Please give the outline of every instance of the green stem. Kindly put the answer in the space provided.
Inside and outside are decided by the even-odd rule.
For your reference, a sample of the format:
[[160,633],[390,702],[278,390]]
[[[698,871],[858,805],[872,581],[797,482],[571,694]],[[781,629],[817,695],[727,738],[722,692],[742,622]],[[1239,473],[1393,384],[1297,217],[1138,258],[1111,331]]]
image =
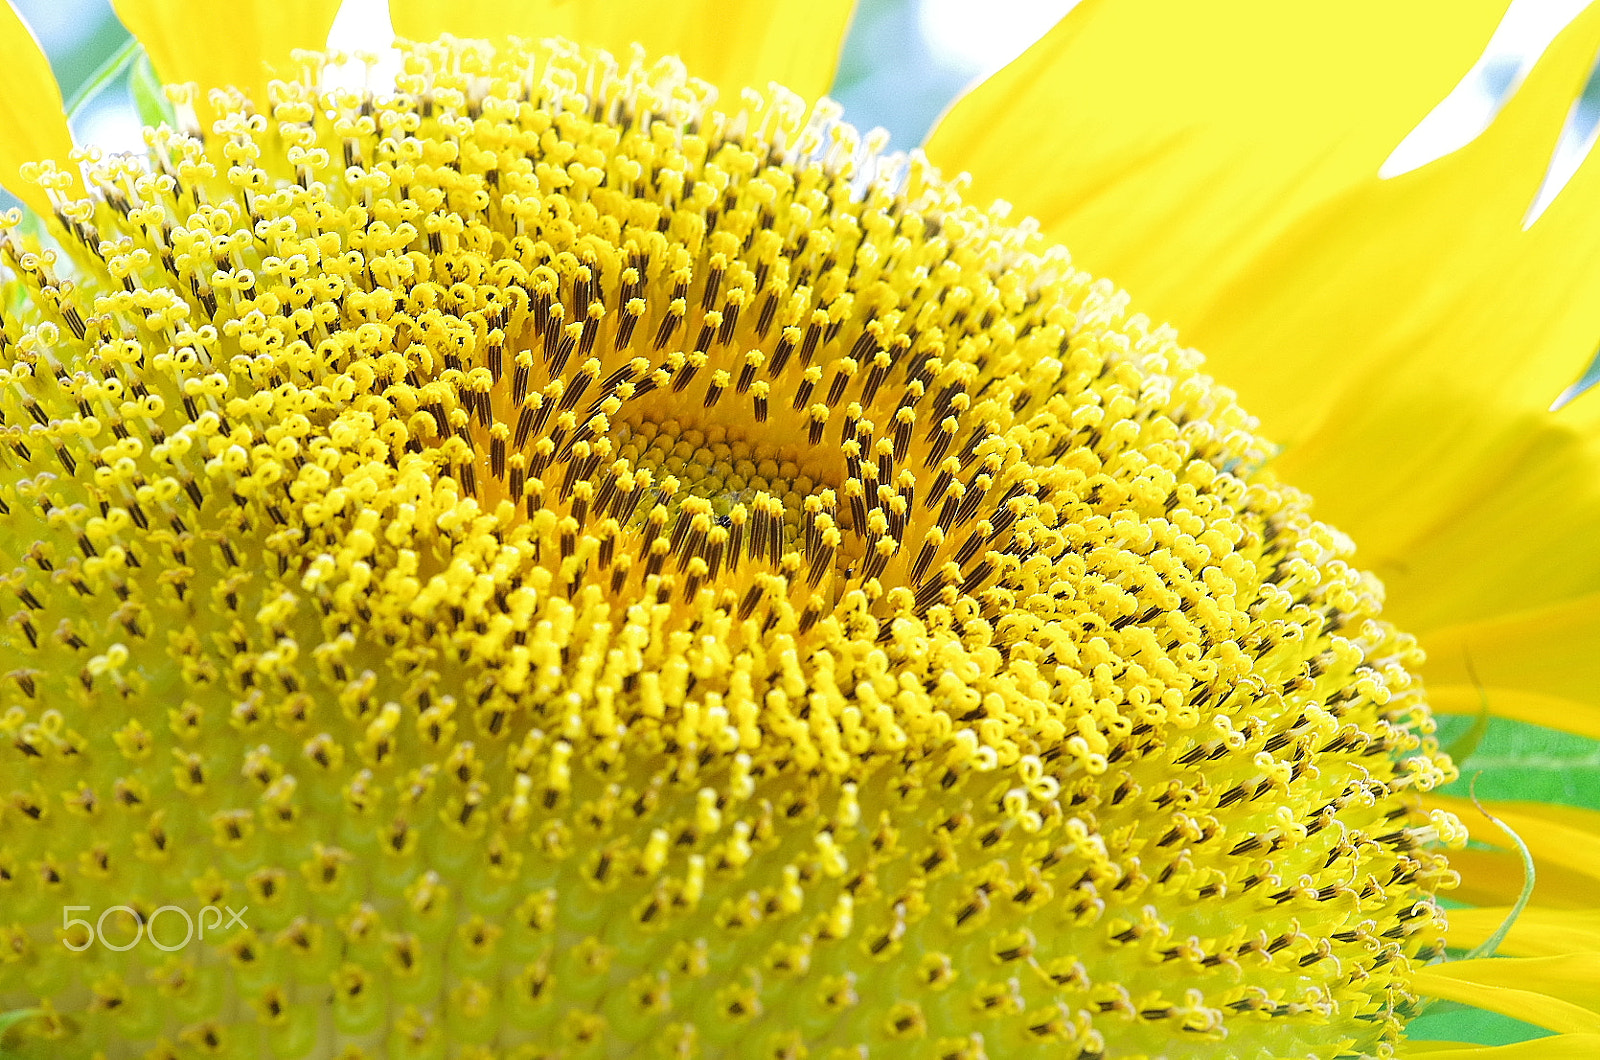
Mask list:
[[1520,893],[1506,918],[1493,934],[1481,944],[1463,956],[1466,960],[1493,956],[1530,900],[1536,881],[1534,860],[1526,844],[1517,833],[1501,820],[1488,812],[1479,801],[1475,792],[1476,776],[1473,780],[1472,801],[1479,811],[1511,839],[1519,852],[1524,868],[1524,882]]

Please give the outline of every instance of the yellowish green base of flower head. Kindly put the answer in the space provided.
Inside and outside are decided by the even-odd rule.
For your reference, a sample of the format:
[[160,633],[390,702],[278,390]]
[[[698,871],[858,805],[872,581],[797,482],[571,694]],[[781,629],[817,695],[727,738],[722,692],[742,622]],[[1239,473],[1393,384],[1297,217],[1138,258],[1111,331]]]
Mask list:
[[[1351,547],[1260,466],[1269,449],[1194,356],[1028,228],[960,203],[957,189],[778,90],[723,112],[674,63],[620,65],[556,42],[504,51],[452,41],[409,50],[398,96],[317,91],[319,58],[261,114],[234,100],[204,140],[161,129],[147,159],[90,161],[85,181],[46,166],[71,263],[6,234],[0,495],[5,664],[0,690],[0,1006],[42,1006],[24,1055],[180,1058],[1024,1057],[1328,1057],[1386,1054],[1414,1006],[1409,971],[1441,947],[1435,892],[1453,877],[1429,845],[1458,826],[1419,815],[1411,796],[1451,773],[1431,741],[1413,642],[1381,621],[1376,582],[1347,563]],[[92,945],[63,909],[247,907],[245,923],[169,951],[133,936],[132,917],[115,910]],[[166,946],[182,928],[171,911],[150,930]]]

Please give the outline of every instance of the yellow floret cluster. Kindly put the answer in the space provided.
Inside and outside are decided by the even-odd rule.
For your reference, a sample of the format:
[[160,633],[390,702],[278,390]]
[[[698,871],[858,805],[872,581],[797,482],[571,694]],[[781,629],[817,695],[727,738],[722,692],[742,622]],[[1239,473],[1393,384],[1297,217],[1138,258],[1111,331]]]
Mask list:
[[[1430,846],[1459,827],[1418,811],[1413,794],[1453,775],[1431,738],[1414,642],[1382,621],[1377,582],[1349,564],[1352,546],[1264,467],[1272,451],[1199,360],[1029,227],[962,203],[959,186],[777,88],[721,103],[673,62],[618,61],[556,41],[501,48],[450,40],[408,49],[395,93],[324,89],[319,55],[259,107],[216,96],[214,127],[151,130],[148,155],[36,170],[57,205],[61,250],[42,249],[8,220],[0,248],[0,1006],[41,1010],[6,1041],[25,1056],[129,1058],[875,1058],[1348,1057],[1386,1054],[1414,1006],[1408,971],[1441,948],[1436,894],[1453,876]],[[246,909],[242,922],[169,950],[165,907]]]

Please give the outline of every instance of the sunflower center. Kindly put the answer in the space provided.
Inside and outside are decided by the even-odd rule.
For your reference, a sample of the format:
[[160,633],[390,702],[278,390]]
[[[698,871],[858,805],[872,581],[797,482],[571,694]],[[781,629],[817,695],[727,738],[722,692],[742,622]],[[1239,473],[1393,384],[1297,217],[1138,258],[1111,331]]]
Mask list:
[[[319,71],[276,89],[270,117],[238,105],[203,139],[155,130],[149,158],[91,164],[86,196],[48,170],[77,277],[13,234],[0,235],[0,259],[25,299],[1,319],[0,547],[22,561],[0,581],[15,602],[0,635],[23,662],[4,675],[0,726],[22,764],[0,813],[0,889],[8,915],[0,1003],[56,1005],[80,1055],[140,1056],[164,1045],[318,1058],[416,1054],[628,1056],[652,1042],[673,1056],[881,1056],[1328,1055],[1379,1052],[1409,1016],[1408,967],[1437,948],[1435,894],[1451,877],[1409,795],[1449,775],[1413,677],[1415,645],[1381,620],[1377,585],[1347,563],[1351,547],[1265,470],[1250,420],[1175,341],[1030,229],[968,206],[920,160],[884,159],[826,108],[754,94],[730,117],[670,62],[646,69],[551,42],[502,50],[449,42],[412,49],[395,97],[312,92]],[[62,906],[160,908],[249,904],[249,927],[185,954],[59,947]]]

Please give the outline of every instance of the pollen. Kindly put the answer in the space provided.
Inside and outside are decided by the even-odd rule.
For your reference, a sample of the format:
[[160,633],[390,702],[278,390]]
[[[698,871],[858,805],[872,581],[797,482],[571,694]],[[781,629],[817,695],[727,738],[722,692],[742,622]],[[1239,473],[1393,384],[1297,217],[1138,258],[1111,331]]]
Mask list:
[[[1461,830],[1422,811],[1417,794],[1454,775],[1432,737],[1415,642],[1381,619],[1381,587],[1267,465],[1273,449],[1192,352],[1024,222],[962,202],[960,185],[776,87],[723,102],[673,60],[615,59],[558,41],[504,47],[449,40],[410,47],[393,91],[325,89],[317,54],[260,100],[216,94],[218,121],[200,130],[184,89],[173,89],[180,127],[148,130],[146,154],[37,165],[59,238],[44,247],[7,217],[0,244],[0,1007],[41,1009],[6,1040],[53,1057],[505,1058],[694,1057],[1345,1057],[1388,1054],[1416,1004],[1409,973],[1443,949],[1437,894],[1455,879],[1435,845]],[[176,949],[180,916],[202,929]]]

